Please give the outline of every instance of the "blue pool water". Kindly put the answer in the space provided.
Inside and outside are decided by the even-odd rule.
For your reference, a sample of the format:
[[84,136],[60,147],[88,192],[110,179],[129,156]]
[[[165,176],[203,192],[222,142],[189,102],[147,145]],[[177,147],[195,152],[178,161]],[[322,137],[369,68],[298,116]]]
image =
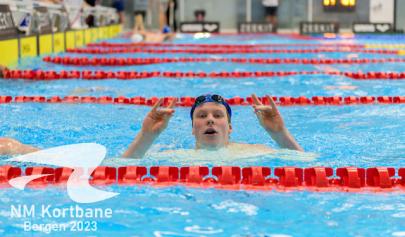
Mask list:
[[[145,159],[127,161],[119,158],[140,129],[143,118],[151,107],[125,105],[12,103],[0,105],[0,136],[12,137],[41,148],[84,142],[95,142],[103,145],[108,149],[105,164],[115,166],[134,164],[147,166],[158,165],[203,165],[268,166],[272,167],[287,166],[309,167],[314,166],[328,166],[333,167],[354,166],[363,167],[386,166],[398,168],[405,166],[405,105],[307,106],[279,107],[287,127],[311,157],[309,161],[295,152],[281,151],[272,155],[253,157],[242,159],[224,159],[218,156],[208,160],[197,160],[157,157],[155,152],[176,149],[192,149],[194,144],[189,117],[189,108],[178,108],[167,129],[160,136]],[[91,205],[80,204],[79,207],[110,208],[114,211],[112,218],[78,218],[82,221],[97,221],[97,232],[74,232],[78,236],[110,236],[117,232],[123,236],[405,236],[405,195],[400,193],[357,193],[275,192],[233,191],[176,187],[159,188],[144,186],[127,187],[111,186],[102,188],[121,193],[117,197]],[[85,96],[196,96],[206,93],[217,93],[227,97],[271,94],[275,96],[356,96],[405,95],[405,85],[403,81],[358,81],[340,76],[314,75],[299,75],[286,77],[231,79],[180,79],[156,78],[145,80],[106,80],[98,81],[70,80],[48,81],[0,80],[0,95]],[[0,189],[0,236],[42,236],[44,232],[23,232],[23,221],[38,223],[68,223],[76,218],[52,218],[48,217],[16,218],[10,216],[10,208],[19,204],[34,205],[39,208],[42,204],[60,208],[77,205],[66,195],[66,190],[58,188],[20,190],[10,189]],[[255,71],[259,70],[294,71],[308,71],[334,69],[345,71],[403,71],[403,63],[339,65],[318,66],[310,65],[268,65],[217,63],[189,63],[118,67],[96,67],[97,70],[182,71]],[[260,126],[251,108],[247,106],[234,106],[232,141],[255,144],[263,144],[277,148],[275,144]],[[229,44],[300,43],[319,43],[331,41],[319,39],[313,41],[293,39],[283,36],[217,36],[202,40],[186,36],[175,41],[179,43],[225,43]],[[278,55],[250,54],[215,55],[215,57],[251,57],[346,58],[350,53],[322,53],[318,54],[282,54]],[[24,69],[83,70],[94,68],[55,65],[42,62],[40,58],[23,60],[18,68]],[[213,57],[213,55],[173,54],[115,54],[102,57]],[[386,39],[361,38],[341,41],[347,43],[378,43]],[[390,55],[357,54],[361,58],[401,57]],[[71,231],[51,232],[49,236],[73,236]],[[61,56],[88,56],[62,52]],[[397,39],[391,43],[403,43],[403,39]],[[1,157],[1,164],[5,164],[6,157]],[[120,39],[113,42],[126,42]]]

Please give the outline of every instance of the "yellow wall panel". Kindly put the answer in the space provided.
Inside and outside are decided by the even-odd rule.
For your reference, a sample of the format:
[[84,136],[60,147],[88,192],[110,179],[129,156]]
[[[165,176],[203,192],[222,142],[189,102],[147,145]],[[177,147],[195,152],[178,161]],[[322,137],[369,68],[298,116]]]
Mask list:
[[39,38],[39,54],[49,54],[53,52],[52,45],[52,34],[47,34],[49,35],[40,35]]
[[84,29],[84,40],[85,44],[93,43],[92,42],[92,34],[91,36],[92,31],[90,29],[86,29],[85,31]]
[[84,37],[83,30],[78,30],[80,31],[76,31],[75,34],[75,43],[76,41],[75,45],[76,47],[80,47],[84,45]]
[[96,27],[98,28],[93,28],[93,30],[97,30],[97,40],[100,40],[102,37],[102,32],[103,34],[102,29],[101,27]]
[[108,38],[110,38],[114,37],[114,29],[113,25],[109,25],[111,26],[107,26],[108,34]]
[[113,37],[114,37],[121,33],[121,25],[119,24],[115,25],[113,25],[113,30],[114,34]]
[[107,38],[112,38],[113,32],[112,31],[112,27],[111,26],[108,26],[106,27],[107,31]]
[[94,42],[98,40],[99,38],[99,32],[100,32],[99,28],[92,28],[90,29],[92,40],[92,42]]
[[53,40],[54,52],[56,53],[65,51],[65,37],[64,33],[55,33],[53,36]]
[[101,27],[101,33],[102,31],[101,35],[102,35],[101,39],[107,39],[108,37],[108,31],[107,27]]
[[114,26],[116,25],[111,25],[110,27],[109,25],[110,37],[115,37],[115,27]]
[[20,39],[20,54],[21,58],[28,57],[36,57],[37,55],[37,37],[35,36],[31,36],[29,37],[25,37]]
[[103,27],[98,27],[98,38],[99,40],[104,39],[104,31]]
[[18,40],[16,39],[12,39],[10,40],[6,40],[0,41],[0,53],[1,51],[0,59],[0,63],[1,65],[12,66],[18,62]]
[[65,36],[66,38],[66,49],[71,49],[75,48],[75,32],[73,31],[67,31]]

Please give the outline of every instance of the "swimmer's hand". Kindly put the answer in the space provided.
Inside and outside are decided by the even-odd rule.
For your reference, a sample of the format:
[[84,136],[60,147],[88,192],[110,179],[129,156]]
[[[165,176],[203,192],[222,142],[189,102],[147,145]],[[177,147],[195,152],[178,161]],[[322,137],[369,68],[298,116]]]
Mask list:
[[162,108],[160,107],[163,102],[164,98],[160,98],[153,107],[151,111],[148,113],[143,122],[142,128],[142,132],[146,135],[159,135],[167,126],[170,119],[175,111],[173,108],[177,101],[177,99],[172,100],[167,108]]
[[257,117],[261,125],[280,146],[280,147],[294,150],[303,151],[303,150],[293,137],[289,132],[285,125],[281,115],[277,108],[277,107],[271,96],[267,95],[266,96],[270,103],[270,105],[263,105],[262,103],[255,94],[252,94],[253,104],[252,106]]
[[285,127],[284,122],[276,106],[276,105],[271,96],[267,95],[266,96],[270,102],[270,106],[266,105],[263,105],[262,103],[254,93],[252,96],[253,101],[253,105],[252,106],[257,117],[261,125],[266,131],[271,132],[278,132],[282,131]]
[[172,100],[167,108],[160,108],[161,104],[162,104],[164,99],[162,97],[153,107],[151,111],[148,113],[143,122],[141,132],[139,132],[135,139],[129,146],[122,156],[129,158],[142,158],[151,146],[153,142],[166,127],[167,127],[168,123],[174,112],[174,106],[177,102],[177,98]]

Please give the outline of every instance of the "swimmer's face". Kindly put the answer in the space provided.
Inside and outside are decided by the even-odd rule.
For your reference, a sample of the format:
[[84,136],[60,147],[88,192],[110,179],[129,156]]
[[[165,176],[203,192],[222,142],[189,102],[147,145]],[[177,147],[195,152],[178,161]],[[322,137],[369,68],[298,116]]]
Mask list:
[[213,102],[208,102],[196,107],[193,116],[193,124],[192,133],[196,139],[196,144],[197,148],[220,148],[225,146],[229,144],[229,135],[232,131],[232,127],[228,120],[228,114],[224,105]]

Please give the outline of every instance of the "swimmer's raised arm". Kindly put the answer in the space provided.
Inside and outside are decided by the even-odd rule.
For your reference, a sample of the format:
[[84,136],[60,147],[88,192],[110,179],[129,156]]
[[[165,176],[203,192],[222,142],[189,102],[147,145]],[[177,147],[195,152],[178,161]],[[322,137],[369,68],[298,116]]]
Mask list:
[[271,96],[267,95],[266,97],[270,100],[270,106],[266,105],[263,105],[255,94],[252,95],[253,101],[253,107],[259,121],[261,125],[278,144],[281,148],[285,148],[294,150],[303,151],[300,145],[296,142],[294,138],[289,132],[285,125],[280,113],[279,112],[276,105]]
[[173,108],[177,101],[177,99],[172,100],[167,108],[159,108],[163,102],[163,98],[160,98],[153,107],[151,111],[147,114],[143,122],[141,130],[133,141],[123,155],[123,157],[128,158],[142,158],[153,143],[154,141],[167,126],[170,119],[175,111]]

